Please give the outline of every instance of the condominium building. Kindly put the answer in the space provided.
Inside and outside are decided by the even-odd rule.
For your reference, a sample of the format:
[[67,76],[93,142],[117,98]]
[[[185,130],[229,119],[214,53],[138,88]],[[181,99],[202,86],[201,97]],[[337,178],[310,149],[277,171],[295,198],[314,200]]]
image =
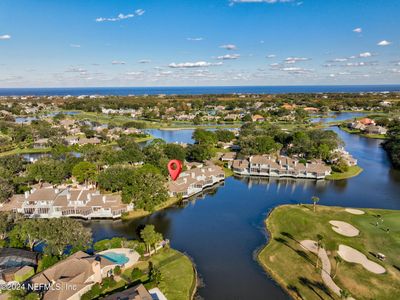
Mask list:
[[248,158],[249,159],[239,160],[234,160],[232,164],[232,169],[234,173],[241,175],[259,176],[278,177],[310,178],[311,179],[322,179],[331,174],[331,168],[320,160],[316,160],[310,161],[304,164],[300,162],[296,159],[281,155],[277,157],[270,155],[255,155]]
[[203,191],[205,188],[210,187],[224,180],[225,176],[224,172],[222,168],[211,163],[207,163],[206,165],[202,165],[181,173],[179,177],[176,181],[170,181],[168,184],[169,195],[172,197],[180,196],[183,198],[187,198]]
[[22,195],[14,195],[9,202],[5,203],[0,209],[4,211],[14,211],[22,214],[28,217],[41,218],[74,217],[78,217],[87,219],[96,218],[120,218],[123,213],[133,210],[133,204],[126,204],[122,203],[120,195],[106,195],[102,194],[98,191],[87,188],[74,189],[70,188],[56,188],[50,185],[34,188]]

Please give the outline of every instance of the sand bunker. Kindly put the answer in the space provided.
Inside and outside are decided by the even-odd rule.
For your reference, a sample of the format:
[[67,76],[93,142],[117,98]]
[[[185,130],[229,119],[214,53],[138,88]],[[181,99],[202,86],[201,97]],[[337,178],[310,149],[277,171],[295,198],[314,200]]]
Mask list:
[[368,259],[364,254],[353,248],[345,245],[339,245],[339,248],[338,253],[342,258],[344,260],[351,263],[357,263],[362,265],[367,270],[376,274],[381,274],[386,272],[385,268],[384,268],[380,265]]
[[332,229],[336,232],[344,236],[351,237],[357,236],[359,234],[359,230],[352,225],[348,223],[340,221],[332,220],[328,222],[332,225]]
[[[323,281],[335,294],[340,295],[340,291],[341,291],[340,287],[337,286],[331,277],[331,265],[326,251],[324,248],[320,248],[318,254],[319,257],[321,261],[322,267],[321,276]],[[314,253],[317,254],[318,249],[317,242],[310,240],[304,240],[299,243],[303,246],[302,247],[309,251]]]
[[357,215],[361,215],[365,214],[365,212],[361,210],[349,208],[346,208],[345,211],[352,214]]

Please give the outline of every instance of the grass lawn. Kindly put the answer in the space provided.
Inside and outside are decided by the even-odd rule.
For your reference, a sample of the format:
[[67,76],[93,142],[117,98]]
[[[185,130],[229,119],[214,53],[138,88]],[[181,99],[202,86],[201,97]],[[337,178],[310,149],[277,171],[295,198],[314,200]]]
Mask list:
[[387,136],[382,134],[368,134],[364,133],[360,130],[352,129],[350,129],[344,126],[339,126],[340,129],[348,133],[353,134],[357,134],[364,137],[374,139],[387,139]]
[[[320,271],[316,269],[316,255],[306,251],[299,245],[300,241],[307,239],[316,240],[317,234],[322,234],[324,247],[327,251],[332,267],[332,275],[337,271],[337,275],[334,280],[340,288],[348,290],[355,299],[378,299],[383,300],[400,299],[400,258],[399,254],[400,244],[400,211],[373,209],[361,209],[366,213],[362,215],[353,215],[338,207],[317,206],[316,213],[312,209],[312,205],[286,205],[275,208],[267,219],[266,226],[270,233],[270,242],[258,253],[258,261],[276,281],[296,299],[339,299],[339,297],[324,286]],[[340,243],[356,249],[364,254],[371,260],[383,266],[388,272],[378,275],[365,270],[361,265],[342,261],[337,269],[334,257]],[[331,229],[330,220],[338,220],[350,223],[361,231],[358,237],[346,237],[338,234]],[[384,253],[387,259],[382,262],[375,258],[371,253]],[[382,216],[384,222],[377,227],[375,225],[378,214]],[[386,228],[390,228],[390,233],[386,233]]]
[[186,256],[178,251],[171,249],[165,249],[151,258],[151,260],[155,266],[159,268],[162,274],[163,279],[159,287],[161,290],[169,300],[186,300],[191,299],[193,293],[196,286],[196,276],[194,267],[190,259]]
[[136,209],[125,214],[120,219],[127,220],[139,218],[150,215],[151,214],[157,211],[158,211],[162,210],[179,202],[182,200],[176,197],[170,197],[168,200],[157,206],[156,206],[154,211],[152,212],[147,211],[142,209]]
[[22,148],[17,148],[13,150],[0,153],[0,157],[12,155],[23,154],[41,153],[50,152],[51,150],[51,148],[37,148],[39,149],[33,148],[26,148],[20,149]]
[[347,172],[339,173],[341,172],[332,172],[332,174],[326,177],[326,179],[331,180],[340,180],[349,178],[357,176],[362,172],[363,172],[363,169],[361,167],[357,166],[351,166]]

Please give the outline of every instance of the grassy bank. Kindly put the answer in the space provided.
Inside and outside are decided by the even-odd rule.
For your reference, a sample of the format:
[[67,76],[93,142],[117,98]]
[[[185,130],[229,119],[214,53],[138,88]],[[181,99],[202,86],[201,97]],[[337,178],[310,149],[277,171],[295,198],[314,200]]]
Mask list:
[[125,214],[120,218],[123,220],[130,220],[147,216],[153,213],[164,209],[180,202],[181,200],[180,198],[174,197],[170,197],[167,201],[155,207],[154,211],[152,211],[152,212],[141,209],[134,210],[129,212]]
[[[312,205],[288,205],[278,207],[272,211],[266,221],[266,225],[270,235],[270,242],[258,253],[258,261],[275,280],[295,299],[340,299],[337,295],[330,291],[322,282],[320,270],[316,270],[316,255],[310,253],[300,246],[299,242],[306,239],[317,240],[318,233],[323,236],[322,245],[327,251],[332,267],[332,274],[337,274],[334,280],[339,287],[348,291],[356,299],[400,299],[400,291],[397,287],[400,281],[400,258],[398,254],[400,247],[400,211],[373,209],[361,209],[366,213],[362,215],[353,215],[338,207],[317,206],[317,211],[313,212]],[[339,244],[347,245],[360,251],[370,259],[383,266],[388,272],[378,275],[365,270],[361,265],[343,261],[337,266],[334,258],[338,249]],[[345,237],[333,231],[329,222],[331,220],[338,220],[350,223],[361,231],[357,237]],[[384,253],[387,259],[382,262],[375,258],[371,253]],[[377,215],[381,215],[384,221],[376,227]],[[385,232],[390,227],[390,233]]]
[[[136,285],[142,283],[149,289],[155,287],[156,283],[152,281],[149,275],[149,268],[150,262],[161,272],[161,281],[157,286],[169,300],[190,300],[195,292],[197,287],[197,277],[195,267],[189,257],[176,250],[168,248],[164,248],[148,259],[139,262],[132,267],[124,270],[121,275],[116,277],[116,281],[114,284],[105,286],[104,283],[94,292],[90,292],[85,294],[81,299],[100,299],[106,296],[114,294]],[[132,279],[132,271],[137,268],[142,270],[142,274],[134,279]]]
[[331,180],[340,180],[349,178],[357,176],[364,171],[363,170],[361,167],[357,166],[350,166],[347,172],[339,173],[341,172],[332,172],[332,174],[326,177],[326,179]]
[[27,154],[42,153],[46,153],[51,151],[51,148],[17,148],[13,150],[0,153],[0,157],[8,156],[13,155]]
[[155,266],[159,268],[162,274],[163,279],[159,287],[169,300],[186,300],[191,299],[196,287],[196,273],[193,265],[190,259],[183,254],[175,250],[170,249],[166,249],[151,258],[151,260]]
[[376,139],[387,139],[387,136],[382,134],[368,134],[361,132],[363,131],[352,129],[350,129],[344,126],[339,126],[340,129],[348,133],[352,134],[356,134],[367,138]]

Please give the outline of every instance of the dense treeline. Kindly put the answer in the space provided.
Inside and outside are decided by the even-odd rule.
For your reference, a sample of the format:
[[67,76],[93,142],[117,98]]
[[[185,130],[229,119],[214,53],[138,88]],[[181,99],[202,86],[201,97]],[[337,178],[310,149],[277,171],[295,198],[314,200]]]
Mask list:
[[390,157],[393,164],[396,168],[400,168],[400,120],[395,120],[390,123],[389,124],[389,129],[387,135],[388,139],[384,144],[385,149],[388,151]]
[[11,212],[0,212],[0,247],[6,247],[27,248],[32,250],[40,245],[45,253],[54,256],[61,257],[63,254],[88,249],[91,245],[92,241],[92,237],[90,229],[84,227],[80,221],[68,218],[40,219],[26,219],[19,215]]
[[243,126],[240,133],[239,144],[241,148],[240,152],[242,155],[271,154],[277,153],[280,151],[289,155],[296,155],[308,159],[319,158],[325,160],[329,159],[332,151],[342,145],[343,143],[337,134],[331,130],[311,129],[300,129],[289,132],[282,131],[279,127],[266,123],[261,124],[249,123]]

